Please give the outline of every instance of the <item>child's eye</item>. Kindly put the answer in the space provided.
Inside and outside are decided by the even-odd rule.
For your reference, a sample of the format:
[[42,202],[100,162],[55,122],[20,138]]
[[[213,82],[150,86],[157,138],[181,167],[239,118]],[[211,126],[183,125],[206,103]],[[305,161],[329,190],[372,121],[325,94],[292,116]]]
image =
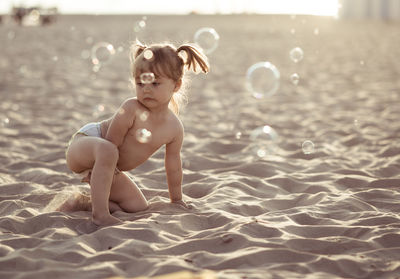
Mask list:
[[136,85],[140,87],[143,87],[145,85],[143,83],[139,82],[137,82]]
[[153,82],[152,85],[155,86],[159,86],[161,84],[158,82]]

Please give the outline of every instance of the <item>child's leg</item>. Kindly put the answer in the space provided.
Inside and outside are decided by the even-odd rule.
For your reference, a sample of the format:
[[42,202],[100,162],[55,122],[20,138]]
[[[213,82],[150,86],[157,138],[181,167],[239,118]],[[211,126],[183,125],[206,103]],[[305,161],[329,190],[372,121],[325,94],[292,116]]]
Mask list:
[[[92,211],[92,204],[90,196],[87,195],[83,193],[78,192],[71,196],[65,200],[60,205],[53,210],[58,211],[65,212],[86,211]],[[124,211],[118,204],[112,201],[109,201],[109,207],[110,213],[112,213],[118,211]]]
[[100,138],[84,136],[79,136],[72,141],[67,151],[67,163],[69,168],[75,172],[81,172],[87,169],[92,169],[90,182],[91,190],[92,209],[93,223],[100,225],[110,225],[120,222],[120,220],[110,215],[109,210],[109,203],[110,191],[113,180],[114,172],[118,159],[118,150],[116,146],[110,142]]
[[120,206],[123,211],[128,212],[135,212],[144,210],[148,208],[148,203],[146,199],[138,187],[132,179],[126,174],[122,172],[120,172],[114,175],[114,181],[111,188],[110,195],[110,200],[116,203]]

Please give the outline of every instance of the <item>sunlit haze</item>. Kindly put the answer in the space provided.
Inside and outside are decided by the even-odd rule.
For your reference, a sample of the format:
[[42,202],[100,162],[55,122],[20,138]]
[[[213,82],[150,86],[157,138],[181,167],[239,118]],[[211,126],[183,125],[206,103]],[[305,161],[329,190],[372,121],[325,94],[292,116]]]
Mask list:
[[192,12],[209,14],[220,13],[224,14],[237,13],[300,14],[306,14],[330,16],[336,16],[338,8],[338,0],[234,0],[204,0],[200,1],[172,0],[167,1],[159,0],[136,1],[120,0],[101,0],[93,1],[71,0],[66,1],[56,0],[26,0],[24,1],[0,0],[0,13],[4,14],[9,12],[12,6],[27,6],[58,7],[60,13],[99,14],[186,14]]

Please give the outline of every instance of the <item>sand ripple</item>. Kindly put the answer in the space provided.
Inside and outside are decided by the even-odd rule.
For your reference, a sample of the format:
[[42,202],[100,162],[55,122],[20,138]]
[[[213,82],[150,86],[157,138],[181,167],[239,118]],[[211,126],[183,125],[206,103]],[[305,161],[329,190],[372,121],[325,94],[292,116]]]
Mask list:
[[[196,271],[206,269],[217,271],[218,278],[396,278],[400,272],[400,162],[400,119],[398,83],[399,29],[395,23],[342,22],[328,19],[308,17],[248,16],[205,17],[193,15],[186,17],[149,17],[143,40],[162,41],[167,38],[177,42],[190,40],[197,28],[205,23],[217,29],[221,37],[220,46],[210,57],[212,72],[207,76],[193,77],[189,104],[182,115],[186,136],[182,151],[184,170],[184,195],[193,206],[190,210],[169,202],[161,151],[131,173],[151,203],[148,210],[134,214],[116,212],[116,216],[128,222],[114,227],[98,228],[89,221],[90,212],[61,213],[53,211],[63,200],[80,191],[89,191],[66,168],[64,156],[65,147],[72,133],[84,123],[110,116],[124,98],[131,96],[128,77],[127,45],[132,33],[128,23],[135,17],[63,17],[54,25],[43,28],[23,28],[12,25],[1,26],[0,91],[0,278],[105,278],[109,276],[151,276],[182,270]],[[267,58],[279,68],[282,76],[279,94],[267,99],[256,101],[244,87],[244,75],[249,66]],[[108,41],[124,49],[106,66],[95,74],[89,62],[81,57],[82,51],[90,49],[89,37],[96,41]],[[271,125],[279,135],[274,153],[260,159],[254,152],[249,132],[262,125]],[[288,51],[299,45],[306,51],[304,61],[295,65],[288,59]],[[316,147],[312,154],[304,154],[301,145],[306,140],[312,140]],[[289,76],[296,71],[302,77],[297,87],[290,83]],[[319,27],[319,36],[313,33]],[[289,31],[296,28],[295,36]]]

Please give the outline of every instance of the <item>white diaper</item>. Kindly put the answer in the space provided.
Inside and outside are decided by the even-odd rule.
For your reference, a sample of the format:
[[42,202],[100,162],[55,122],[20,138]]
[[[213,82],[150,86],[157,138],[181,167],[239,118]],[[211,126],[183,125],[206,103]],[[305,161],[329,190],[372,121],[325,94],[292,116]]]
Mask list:
[[99,122],[92,122],[85,125],[78,130],[77,134],[83,134],[87,136],[100,137],[101,137],[101,123]]

